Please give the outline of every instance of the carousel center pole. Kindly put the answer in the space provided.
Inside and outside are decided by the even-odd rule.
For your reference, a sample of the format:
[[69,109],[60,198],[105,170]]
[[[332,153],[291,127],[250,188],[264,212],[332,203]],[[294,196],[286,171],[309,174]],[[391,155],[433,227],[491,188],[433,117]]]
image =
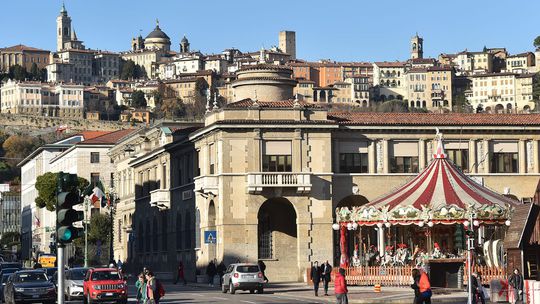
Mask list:
[[468,256],[467,254],[468,266],[468,304],[473,304],[473,300],[472,279],[472,251],[474,247],[474,237],[472,233],[474,233],[473,214],[471,214],[469,222],[469,226],[468,228],[472,232],[471,235],[473,236],[469,236],[467,242]]

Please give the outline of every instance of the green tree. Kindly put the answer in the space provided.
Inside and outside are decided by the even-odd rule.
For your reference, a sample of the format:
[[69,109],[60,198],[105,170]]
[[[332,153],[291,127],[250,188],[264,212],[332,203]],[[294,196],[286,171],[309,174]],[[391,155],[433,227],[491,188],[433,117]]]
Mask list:
[[4,155],[7,159],[8,164],[13,167],[19,162],[27,156],[31,154],[35,149],[42,145],[42,142],[38,138],[25,135],[12,135],[4,141],[2,145],[5,153]]
[[384,102],[377,108],[378,112],[389,112],[404,113],[409,112],[409,108],[408,107],[407,102],[400,100],[390,100],[385,102]]
[[108,244],[110,235],[110,228],[112,224],[111,221],[110,216],[106,214],[97,213],[92,215],[88,229],[88,241],[94,245],[99,240],[103,244]]
[[467,99],[464,93],[462,92],[454,96],[454,103],[453,110],[454,112],[463,113],[471,113],[473,110],[473,108]]
[[[38,192],[38,196],[35,200],[36,206],[40,208],[45,208],[50,211],[55,211],[56,201],[56,194],[58,178],[58,173],[47,172],[47,173],[37,177],[35,187]],[[78,177],[78,189],[83,192],[89,184],[87,180],[81,177]]]
[[20,234],[17,232],[7,232],[3,234],[1,239],[0,240],[0,247],[3,249],[11,249],[12,246],[16,246],[19,247],[20,245]]
[[538,36],[534,39],[533,44],[536,48],[540,48],[540,36]]
[[120,75],[120,78],[125,80],[137,78],[135,76],[135,63],[131,60],[126,60],[128,61],[123,61]]
[[26,80],[28,77],[27,69],[22,66],[17,64],[18,65],[11,66],[9,69],[8,77],[15,80],[22,81]]
[[132,93],[131,100],[131,105],[132,107],[140,109],[141,108],[146,108],[147,104],[147,103],[144,92],[137,90]]
[[36,63],[33,63],[31,67],[29,76],[32,80],[36,81],[40,81],[42,80],[41,76],[41,72]]

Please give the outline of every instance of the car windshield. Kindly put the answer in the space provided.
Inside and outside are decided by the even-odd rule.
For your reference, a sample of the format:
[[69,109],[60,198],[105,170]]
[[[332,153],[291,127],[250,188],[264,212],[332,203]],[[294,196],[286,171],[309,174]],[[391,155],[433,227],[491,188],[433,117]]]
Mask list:
[[252,273],[259,272],[259,267],[256,265],[245,265],[241,266],[237,266],[237,272],[244,273]]
[[47,277],[45,273],[33,272],[29,273],[21,273],[15,274],[14,280],[13,281],[17,283],[32,282],[34,282],[47,281]]
[[7,282],[8,278],[9,278],[10,274],[6,274],[2,275],[2,283],[3,283]]
[[93,273],[92,274],[91,280],[93,281],[112,280],[119,280],[120,278],[119,273],[116,271],[97,271]]
[[87,271],[87,269],[74,269],[70,270],[70,275],[71,280],[83,280],[86,275]]

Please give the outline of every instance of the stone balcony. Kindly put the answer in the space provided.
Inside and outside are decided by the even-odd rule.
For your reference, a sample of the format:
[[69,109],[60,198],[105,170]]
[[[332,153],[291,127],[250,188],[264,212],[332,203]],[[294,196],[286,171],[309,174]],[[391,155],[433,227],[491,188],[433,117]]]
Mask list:
[[312,187],[311,180],[311,173],[283,172],[260,172],[258,173],[248,173],[248,183],[247,187],[249,193],[258,193],[262,192],[264,188],[296,188],[297,193],[309,193]]
[[150,205],[153,207],[157,207],[159,210],[170,209],[171,204],[170,201],[170,193],[169,189],[157,189],[150,192]]
[[199,176],[194,178],[194,183],[195,185],[194,190],[196,194],[208,195],[211,194],[215,196],[219,195],[218,180],[218,176]]

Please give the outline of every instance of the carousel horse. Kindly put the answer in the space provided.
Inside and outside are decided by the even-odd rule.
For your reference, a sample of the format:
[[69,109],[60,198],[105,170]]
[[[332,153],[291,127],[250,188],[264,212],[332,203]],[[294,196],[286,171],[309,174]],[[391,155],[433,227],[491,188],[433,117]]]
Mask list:
[[437,259],[442,257],[442,252],[441,254],[440,245],[439,247],[438,243],[434,243],[434,248],[433,252],[431,256],[432,258]]
[[395,264],[401,266],[405,266],[408,262],[410,253],[408,248],[406,247],[401,247],[397,249],[396,254],[395,260]]
[[393,253],[393,247],[391,246],[387,246],[386,249],[384,256],[382,258],[380,266],[394,266],[395,262],[394,256]]
[[372,244],[368,252],[365,253],[366,257],[366,260],[369,266],[374,266],[377,262],[377,258],[378,260],[379,253],[373,245]]
[[354,267],[358,267],[361,266],[362,263],[358,255],[358,244],[356,244],[353,253],[352,264]]

